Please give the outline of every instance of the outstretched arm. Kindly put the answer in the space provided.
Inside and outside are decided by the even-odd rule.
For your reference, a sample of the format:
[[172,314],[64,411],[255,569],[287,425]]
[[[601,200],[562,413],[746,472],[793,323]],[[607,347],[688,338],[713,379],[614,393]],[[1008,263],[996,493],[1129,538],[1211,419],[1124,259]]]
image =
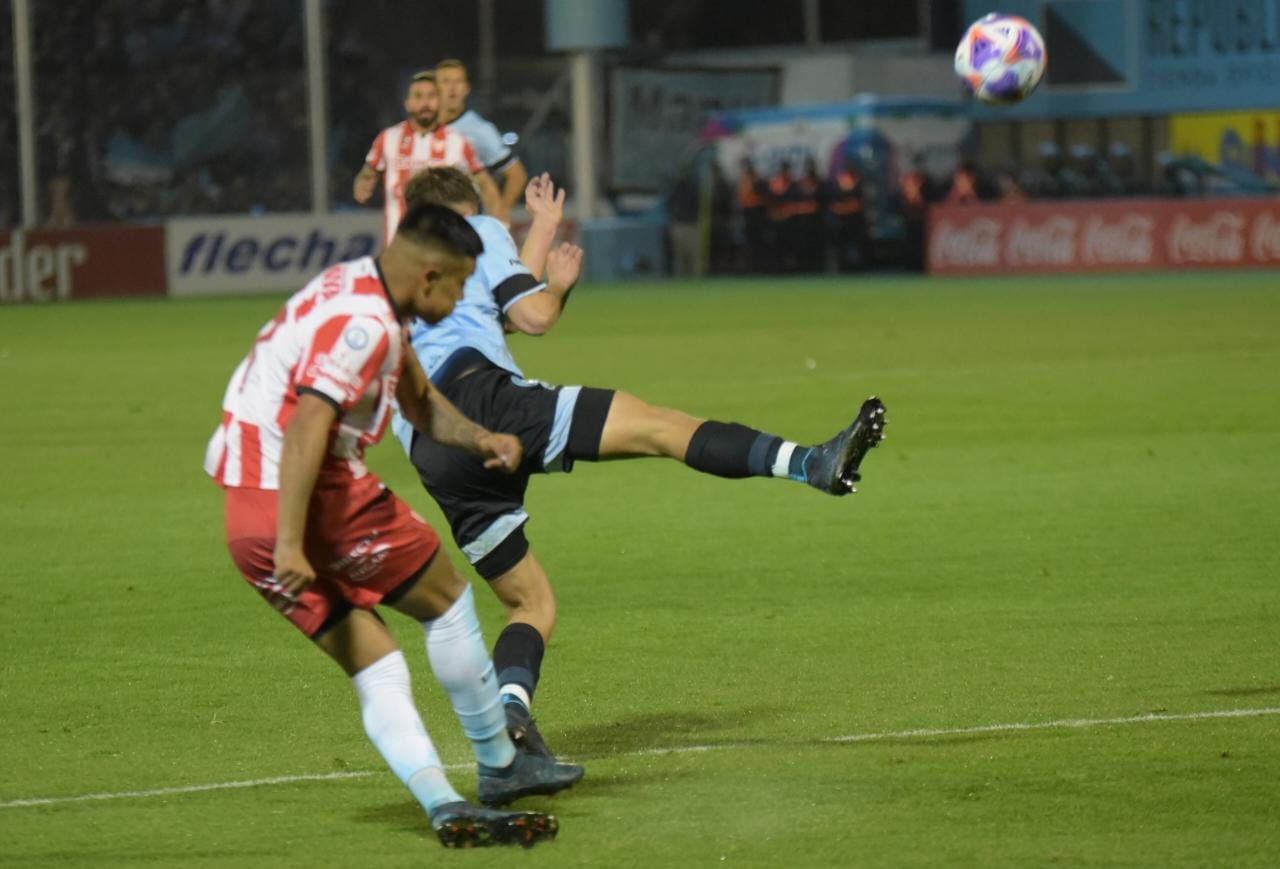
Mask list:
[[403,350],[405,361],[396,396],[402,414],[417,431],[445,445],[460,448],[483,458],[485,468],[512,473],[518,468],[522,458],[522,446],[518,438],[508,434],[493,433],[475,423],[462,414],[442,393],[432,387],[426,374],[406,340]]
[[518,331],[531,335],[543,335],[552,328],[560,317],[568,297],[580,276],[583,254],[582,248],[569,243],[564,243],[547,255],[547,282],[543,291],[531,293],[517,300],[506,312],[507,321]]

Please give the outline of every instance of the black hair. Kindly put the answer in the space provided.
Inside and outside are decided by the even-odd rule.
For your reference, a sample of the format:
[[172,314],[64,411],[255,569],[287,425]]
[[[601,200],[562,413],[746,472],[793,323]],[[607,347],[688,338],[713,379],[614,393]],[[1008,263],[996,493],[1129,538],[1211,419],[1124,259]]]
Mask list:
[[467,220],[449,208],[433,204],[422,204],[410,208],[398,226],[396,235],[419,245],[439,244],[455,255],[476,258],[483,252],[483,243],[479,235]]

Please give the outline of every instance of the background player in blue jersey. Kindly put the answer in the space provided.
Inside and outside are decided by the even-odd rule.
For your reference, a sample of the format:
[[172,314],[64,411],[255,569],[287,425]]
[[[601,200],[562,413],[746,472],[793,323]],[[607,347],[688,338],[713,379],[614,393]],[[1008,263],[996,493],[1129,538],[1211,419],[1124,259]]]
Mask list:
[[516,475],[493,475],[470,455],[417,435],[406,421],[397,418],[395,428],[424,484],[449,520],[456,543],[504,604],[509,621],[496,642],[493,655],[511,733],[517,745],[531,753],[552,756],[531,720],[529,709],[556,614],[553,590],[525,535],[524,497],[530,474],[571,470],[575,461],[658,456],[674,458],[699,471],[727,478],[778,477],[805,483],[837,496],[852,492],[863,456],[882,439],[885,407],[874,397],[865,402],[851,424],[829,441],[811,448],[735,423],[705,421],[676,410],[652,406],[626,392],[578,386],[553,386],[526,379],[508,349],[504,330],[540,335],[555,325],[581,270],[582,249],[568,243],[551,250],[565,199],[545,174],[530,182],[525,200],[534,221],[522,252],[499,221],[478,215],[479,199],[469,179],[454,168],[432,168],[413,176],[404,192],[410,207],[427,203],[449,206],[465,216],[483,239],[484,249],[453,313],[435,325],[414,321],[412,345],[434,386],[468,416],[489,429],[513,433],[522,440],[526,459]]
[[511,210],[522,194],[528,179],[528,173],[520,160],[505,141],[495,125],[466,106],[470,90],[466,67],[460,60],[446,59],[437,64],[435,74],[441,100],[440,109],[441,122],[452,127],[468,139],[479,158],[495,181],[501,178],[501,188],[498,205],[489,213],[505,223],[509,222]]

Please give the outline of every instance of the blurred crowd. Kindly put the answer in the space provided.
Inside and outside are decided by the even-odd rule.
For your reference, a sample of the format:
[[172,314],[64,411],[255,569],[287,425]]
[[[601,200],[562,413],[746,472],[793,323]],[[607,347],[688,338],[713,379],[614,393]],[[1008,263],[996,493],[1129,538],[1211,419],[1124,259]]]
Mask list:
[[[105,220],[125,220],[189,213],[245,212],[301,208],[308,206],[307,145],[301,19],[291,4],[266,4],[245,0],[66,0],[47,2],[34,3],[33,46],[37,117],[35,130],[41,223],[57,226]],[[16,154],[5,154],[4,165],[17,167]],[[16,220],[11,204],[6,222]]]

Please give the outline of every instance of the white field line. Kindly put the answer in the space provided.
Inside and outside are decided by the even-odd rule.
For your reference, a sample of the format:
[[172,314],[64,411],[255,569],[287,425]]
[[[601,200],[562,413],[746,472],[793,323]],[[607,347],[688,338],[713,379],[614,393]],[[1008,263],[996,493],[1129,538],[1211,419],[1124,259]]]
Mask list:
[[[1060,729],[1080,729],[1148,723],[1240,718],[1280,715],[1280,707],[1220,710],[1192,713],[1153,713],[1128,717],[1093,719],[1066,719],[1042,722],[992,724],[960,728],[928,728],[847,735],[818,740],[830,744],[853,743]],[[361,778],[381,774],[383,769],[290,775],[249,780],[132,791],[96,793],[70,796],[20,799],[0,803],[0,809],[4,809],[129,798],[145,798],[293,783]],[[760,746],[759,742],[741,742],[639,750],[609,757],[670,755]],[[451,764],[446,769],[461,770],[473,768],[473,764]]]

